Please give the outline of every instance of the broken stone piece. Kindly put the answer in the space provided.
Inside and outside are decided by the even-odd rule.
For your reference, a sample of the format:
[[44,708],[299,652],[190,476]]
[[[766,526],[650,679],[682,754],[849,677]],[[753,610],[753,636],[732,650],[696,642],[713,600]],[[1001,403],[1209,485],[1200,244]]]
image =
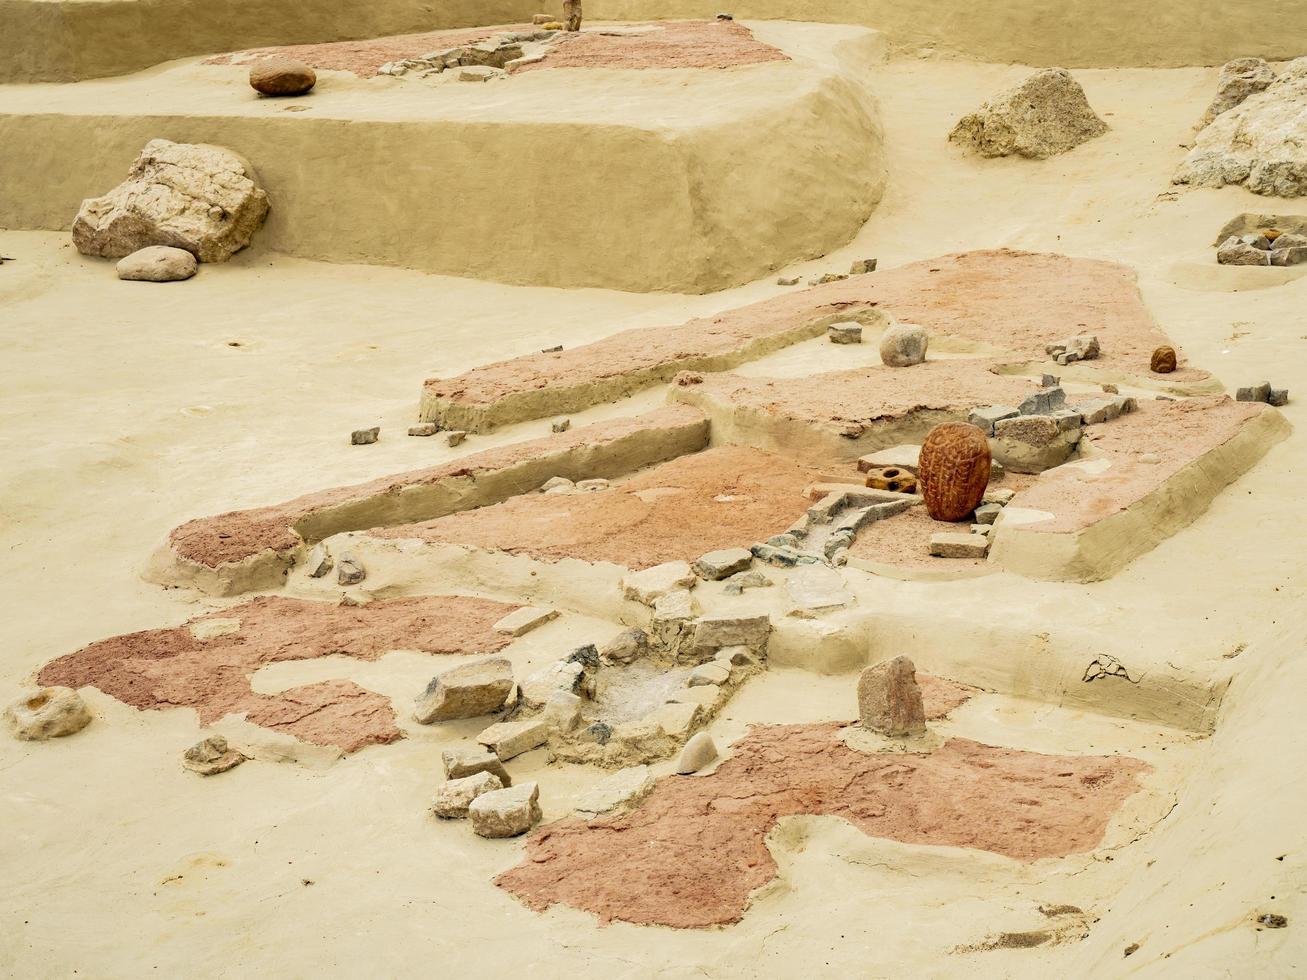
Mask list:
[[1282,407],[1289,403],[1289,393],[1287,389],[1277,389],[1273,388],[1268,392],[1267,399],[1267,403],[1272,406],[1277,407]]
[[1065,390],[1059,386],[1052,386],[1043,388],[1024,399],[1018,407],[1018,415],[1046,415],[1064,406],[1066,402]]
[[1108,127],[1092,110],[1081,87],[1066,69],[1050,68],[1035,73],[1016,86],[1003,92],[960,120],[949,135],[949,141],[971,149],[985,157],[1007,156],[1014,153],[1027,158],[1044,159],[1067,151],[1106,132]]
[[226,738],[221,735],[214,735],[201,740],[183,752],[183,767],[204,776],[219,774],[229,770],[246,761],[246,756],[240,752],[230,748]]
[[350,555],[342,555],[336,566],[338,584],[343,586],[356,584],[364,580],[366,576],[366,570],[360,561]]
[[503,71],[490,66],[481,65],[479,66],[471,66],[462,68],[459,74],[459,81],[466,82],[485,82],[496,76],[504,74]]
[[1217,260],[1219,264],[1242,266],[1270,266],[1270,253],[1232,236],[1219,245],[1217,251]]
[[334,561],[325,542],[318,542],[310,551],[306,561],[306,569],[309,576],[313,578],[319,578],[324,576],[334,567]]
[[532,25],[541,25],[549,23],[555,19],[553,15],[545,13],[537,13],[532,16]]
[[787,615],[802,618],[814,618],[820,614],[847,607],[854,602],[854,598],[847,588],[844,578],[838,571],[822,566],[812,566],[799,571],[785,582],[785,590],[790,603]]
[[844,280],[849,276],[845,274],[826,273],[808,280],[808,285],[813,286],[822,285]]
[[449,780],[438,789],[431,809],[435,816],[444,819],[461,819],[467,817],[469,808],[472,802],[485,793],[501,790],[505,787],[500,779],[490,772],[482,771],[472,775]]
[[588,815],[598,815],[632,807],[648,796],[655,786],[656,781],[648,765],[639,765],[621,769],[601,781],[578,798],[576,808],[578,812]]
[[195,257],[184,249],[161,245],[154,245],[139,249],[119,260],[116,269],[119,280],[161,282],[185,281],[195,275],[198,267]]
[[899,737],[925,734],[926,726],[923,698],[915,677],[915,665],[907,656],[899,656],[862,670],[857,687],[860,723],[865,728],[886,736]]
[[451,448],[461,445],[466,439],[468,433],[463,430],[451,430],[446,433],[446,439],[447,445]]
[[700,771],[718,758],[718,751],[710,735],[706,732],[697,732],[684,746],[678,758],[676,765],[676,774],[687,775]]
[[720,685],[726,683],[730,677],[730,670],[717,662],[713,661],[698,665],[691,672],[687,680],[687,686],[694,687],[709,685]]
[[130,169],[125,181],[103,196],[83,201],[73,224],[72,236],[79,253],[117,259],[127,256],[149,245],[180,247],[202,262],[222,262],[248,244],[269,210],[267,194],[255,184],[249,164],[230,150],[215,145],[175,143],[164,139],[149,140]]
[[553,729],[563,733],[572,732],[581,722],[582,698],[573,693],[559,690],[555,692],[546,703],[540,718]]
[[567,431],[571,426],[570,419],[562,419],[551,424],[551,431],[554,433],[562,433]]
[[1236,400],[1243,402],[1267,402],[1270,395],[1271,387],[1268,381],[1257,385],[1239,388],[1236,394]]
[[992,436],[994,432],[994,427],[997,422],[1006,419],[1015,417],[1023,413],[1019,409],[1008,406],[983,406],[972,410],[968,416],[968,422],[979,428],[988,436]]
[[1217,93],[1198,125],[1200,129],[1208,125],[1218,116],[1240,104],[1251,95],[1263,91],[1275,81],[1276,75],[1267,62],[1259,57],[1233,59],[1222,67],[1218,80]]
[[438,426],[435,422],[425,422],[409,427],[407,431],[408,435],[414,437],[430,437],[440,430]]
[[980,559],[986,556],[990,542],[988,536],[970,533],[940,532],[932,535],[929,541],[929,554],[934,557]]
[[678,739],[687,736],[701,716],[703,709],[700,704],[693,702],[687,703],[671,703],[665,704],[648,716],[650,722],[660,731],[666,735]]
[[527,606],[514,611],[495,623],[493,628],[496,632],[503,633],[516,637],[521,636],[558,617],[559,613],[555,610],[543,609]]
[[1081,437],[1081,428],[1064,430],[1054,418],[1044,415],[1030,415],[996,422],[992,447],[994,455],[1006,468],[1019,473],[1039,473],[1063,463],[1070,457]]
[[379,427],[375,426],[367,429],[359,429],[351,432],[351,445],[367,445],[377,443],[379,435]]
[[483,793],[470,802],[468,813],[473,831],[480,836],[488,838],[502,838],[520,835],[538,823],[542,816],[538,801],[539,794],[537,782],[527,782],[517,786]]
[[541,492],[548,494],[561,494],[574,492],[576,485],[573,481],[562,477],[553,477],[541,486]]
[[72,688],[57,686],[41,688],[27,693],[9,705],[4,712],[4,717],[14,737],[21,740],[43,740],[70,735],[80,731],[90,723],[92,717],[82,697]]
[[752,565],[753,555],[747,548],[732,548],[706,553],[694,562],[693,569],[698,576],[708,581],[718,581],[748,569]]
[[841,322],[829,326],[826,332],[831,343],[844,345],[862,343],[862,325],[855,322]]
[[792,286],[796,285],[800,282],[800,278],[796,276],[797,277],[779,277],[777,280],[777,285],[784,286]]
[[506,761],[546,743],[552,727],[540,717],[514,721],[497,723],[482,731],[477,737],[477,741],[493,751],[501,760]]
[[617,664],[628,664],[645,655],[648,648],[648,637],[644,630],[639,628],[630,628],[617,635],[600,649],[600,658],[605,662]]
[[1177,364],[1177,355],[1175,349],[1170,346],[1160,346],[1153,351],[1150,360],[1150,371],[1157,373],[1170,373],[1176,370]]
[[585,666],[580,663],[567,660],[562,660],[543,668],[526,678],[520,685],[519,696],[521,703],[528,707],[542,706],[548,702],[558,690],[576,694],[581,693]]
[[1088,335],[1078,335],[1045,346],[1045,352],[1054,358],[1059,365],[1065,365],[1078,361],[1096,359],[1100,356],[1101,346],[1096,336]]
[[878,261],[875,257],[870,259],[865,259],[855,260],[852,264],[850,271],[850,275],[857,275],[870,273],[876,271]]
[[682,636],[697,613],[697,606],[690,592],[684,589],[678,589],[661,596],[654,602],[652,623],[655,638],[662,648],[670,650],[676,649]]
[[985,503],[975,509],[975,520],[977,524],[984,525],[992,525],[1002,511],[1003,506],[997,503]]
[[512,663],[505,657],[489,657],[453,667],[436,675],[417,699],[413,716],[421,725],[441,721],[475,717],[499,711],[513,687]]
[[1011,501],[1015,495],[1015,491],[1007,488],[998,488],[990,487],[986,492],[983,498],[983,503],[987,504],[992,503],[1002,506],[1006,506]]
[[764,651],[771,631],[770,618],[765,614],[750,616],[704,616],[694,623],[690,647],[694,655],[706,658],[722,647],[743,646],[756,653]]
[[925,329],[917,325],[903,323],[891,326],[882,336],[879,347],[879,351],[882,362],[888,367],[906,367],[922,363],[926,359],[929,337]]
[[511,785],[511,780],[500,758],[486,747],[479,745],[468,745],[445,750],[442,754],[442,760],[447,778],[452,780],[466,777],[484,772],[492,774],[505,786]]
[[670,592],[694,587],[697,578],[686,561],[673,561],[654,566],[625,576],[621,582],[624,598],[652,606],[658,598]]
[[579,492],[596,492],[609,489],[610,483],[607,479],[598,478],[579,481],[575,484],[575,489]]

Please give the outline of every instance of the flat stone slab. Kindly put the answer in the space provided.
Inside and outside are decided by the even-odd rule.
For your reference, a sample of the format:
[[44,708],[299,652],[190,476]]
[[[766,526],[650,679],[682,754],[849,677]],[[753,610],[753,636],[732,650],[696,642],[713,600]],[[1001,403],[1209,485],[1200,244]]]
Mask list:
[[505,617],[494,625],[495,631],[517,637],[521,636],[558,617],[558,611],[533,607],[523,607]]

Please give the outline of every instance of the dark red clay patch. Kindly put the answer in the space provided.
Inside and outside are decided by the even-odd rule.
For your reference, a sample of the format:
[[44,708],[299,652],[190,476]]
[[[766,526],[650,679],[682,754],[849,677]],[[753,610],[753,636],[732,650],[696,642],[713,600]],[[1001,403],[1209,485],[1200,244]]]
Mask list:
[[771,881],[777,870],[765,839],[780,817],[807,814],[840,816],[871,836],[907,843],[981,849],[1023,861],[1087,852],[1100,843],[1110,817],[1135,790],[1147,764],[1125,757],[1041,755],[954,738],[930,755],[870,755],[850,750],[837,739],[838,724],[755,727],[711,777],[664,777],[647,800],[629,815],[587,821],[574,816],[547,826],[528,840],[524,861],[495,880],[536,911],[558,902],[596,914],[600,919],[691,928],[733,923],[744,915],[752,891]]
[[146,711],[192,706],[205,726],[231,713],[244,713],[249,721],[316,744],[335,745],[347,752],[401,738],[389,700],[349,681],[333,680],[266,695],[251,691],[250,678],[260,667],[274,662],[311,659],[336,654],[372,661],[395,649],[419,650],[434,654],[489,654],[504,648],[512,639],[493,630],[493,624],[518,607],[479,598],[454,596],[401,598],[354,607],[279,597],[262,597],[190,621],[240,619],[240,631],[198,640],[188,624],[177,628],[136,632],[101,641],[50,662],[38,675],[42,685],[92,686],[121,701]]

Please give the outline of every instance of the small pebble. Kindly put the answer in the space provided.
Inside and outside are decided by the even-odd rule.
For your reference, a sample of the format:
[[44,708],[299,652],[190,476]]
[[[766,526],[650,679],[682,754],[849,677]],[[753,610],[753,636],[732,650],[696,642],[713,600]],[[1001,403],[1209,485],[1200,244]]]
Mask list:
[[565,419],[554,422],[551,427],[553,433],[561,433],[567,431],[571,425],[570,419]]
[[379,427],[371,427],[373,428],[354,430],[351,434],[351,444],[356,445],[367,445],[377,443],[379,435]]

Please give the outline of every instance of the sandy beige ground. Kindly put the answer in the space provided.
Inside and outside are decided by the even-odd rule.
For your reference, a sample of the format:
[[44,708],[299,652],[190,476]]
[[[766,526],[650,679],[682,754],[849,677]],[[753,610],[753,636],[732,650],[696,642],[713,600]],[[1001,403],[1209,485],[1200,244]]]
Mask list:
[[[779,877],[730,931],[672,932],[618,924],[602,930],[581,912],[532,913],[489,881],[521,858],[522,845],[484,842],[424,816],[445,744],[476,734],[469,724],[364,751],[324,772],[250,763],[210,781],[182,772],[177,756],[199,731],[192,711],[138,712],[91,693],[95,722],[79,737],[41,746],[0,739],[0,864],[9,873],[0,906],[0,962],[20,977],[97,976],[350,973],[421,976],[438,960],[458,957],[466,975],[752,975],[1149,976],[1289,975],[1303,967],[1305,776],[1287,748],[1307,738],[1301,703],[1307,569],[1295,504],[1307,461],[1303,426],[1193,525],[1107,582],[1086,586],[1034,584],[1005,575],[941,586],[933,607],[975,615],[999,605],[1043,612],[1050,628],[1235,675],[1211,739],[1009,698],[979,697],[956,712],[948,734],[1035,751],[1135,755],[1157,768],[1141,806],[1109,828],[1105,858],[1024,867],[993,856],[876,841],[831,817],[784,821],[769,839]],[[77,257],[60,234],[1,233],[2,356],[10,370],[0,410],[2,539],[7,569],[3,682],[7,696],[48,659],[114,633],[176,624],[219,604],[136,581],[150,548],[183,520],[435,463],[542,431],[539,422],[474,439],[459,451],[404,437],[352,449],[341,436],[361,424],[402,432],[423,377],[456,374],[488,359],[596,339],[620,328],[676,322],[780,293],[770,280],[712,296],[680,297],[514,288],[374,268],[319,266],[257,250],[178,287],[118,282],[107,265]],[[1307,333],[1299,321],[1307,283],[1211,267],[1210,238],[1231,215],[1270,206],[1236,189],[1175,194],[1166,184],[1216,76],[1209,70],[1079,72],[1092,102],[1113,128],[1105,137],[1050,162],[964,160],[950,151],[943,134],[979,97],[1021,77],[1021,69],[913,61],[877,71],[893,174],[884,205],[848,249],[793,270],[807,276],[873,253],[887,266],[978,245],[1057,250],[1135,264],[1151,311],[1191,357],[1231,386],[1265,378],[1307,392]],[[780,669],[740,694],[713,730],[722,745],[742,736],[746,722],[807,723],[849,716],[852,679]],[[965,954],[952,950],[1002,930],[1035,929],[1047,902],[1090,909],[1097,919],[1083,942]],[[514,777],[542,779],[546,819],[560,818],[592,776],[523,756]],[[421,680],[394,654],[379,661],[367,683],[399,699]],[[592,632],[562,618],[537,641],[555,649]],[[889,608],[929,586],[880,580],[872,587]],[[1258,930],[1253,919],[1266,911],[1288,916],[1288,929]],[[629,413],[630,405],[590,411],[586,417]],[[313,669],[362,670],[323,661]]]

